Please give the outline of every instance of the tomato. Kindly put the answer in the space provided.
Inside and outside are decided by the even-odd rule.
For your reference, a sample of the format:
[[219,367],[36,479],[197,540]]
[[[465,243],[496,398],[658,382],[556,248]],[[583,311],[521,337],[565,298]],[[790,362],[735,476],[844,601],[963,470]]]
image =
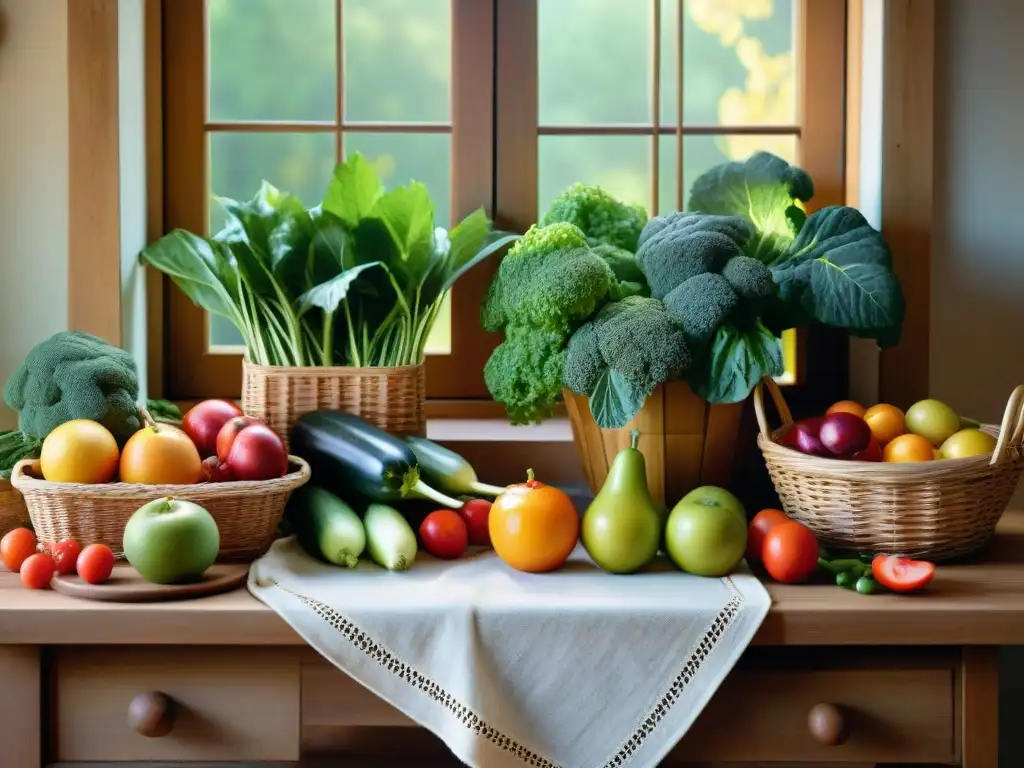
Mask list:
[[527,482],[510,486],[495,500],[489,515],[489,532],[494,550],[506,564],[520,571],[536,573],[552,571],[562,566],[579,542],[580,517],[569,496],[561,490],[534,479],[533,471],[529,469]]
[[819,550],[816,538],[809,528],[798,522],[792,520],[773,527],[765,536],[763,545],[762,556],[764,567],[772,578],[783,583],[800,583],[810,577],[816,570]]
[[420,536],[427,552],[436,557],[446,559],[452,559],[460,557],[466,551],[468,544],[468,533],[466,524],[461,516],[456,512],[447,508],[429,513],[421,524],[419,530]]
[[101,544],[92,544],[85,547],[78,556],[76,565],[78,574],[82,579],[91,584],[98,584],[108,579],[111,574],[115,559],[112,551],[108,546]]
[[458,511],[465,522],[468,531],[469,543],[475,545],[483,545],[490,546],[491,542],[489,530],[489,517],[493,502],[483,499],[470,499]]
[[58,573],[66,575],[75,572],[77,564],[77,559],[81,551],[81,547],[78,542],[73,539],[66,539],[58,543],[49,547],[48,548],[52,556]]
[[757,513],[751,521],[748,527],[748,532],[746,556],[749,559],[760,561],[762,557],[763,540],[766,534],[777,525],[791,520],[783,511],[776,509],[764,509]]
[[936,569],[934,563],[892,555],[877,555],[872,562],[872,573],[877,581],[888,589],[898,592],[911,592],[922,588],[932,580]]
[[8,532],[0,541],[0,558],[7,569],[13,572],[18,572],[25,560],[37,551],[37,540],[33,531],[27,528],[17,528]]
[[42,589],[48,586],[54,574],[55,568],[53,557],[47,552],[39,552],[28,557],[21,566],[20,574],[23,584],[30,589]]

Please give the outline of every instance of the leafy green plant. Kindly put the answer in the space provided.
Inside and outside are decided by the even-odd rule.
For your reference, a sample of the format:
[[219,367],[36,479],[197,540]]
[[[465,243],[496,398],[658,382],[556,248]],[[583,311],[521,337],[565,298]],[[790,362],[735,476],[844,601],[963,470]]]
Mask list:
[[[544,257],[558,269],[518,268],[511,253],[501,265],[482,313],[489,330],[505,330],[506,338],[488,364],[485,377],[494,397],[506,404],[512,422],[539,421],[549,414],[560,395],[554,373],[560,366],[562,385],[588,398],[596,424],[606,428],[625,426],[659,384],[676,379],[686,380],[696,394],[715,404],[743,401],[761,378],[783,374],[781,332],[798,326],[826,325],[889,347],[898,342],[906,308],[887,243],[854,207],[828,206],[808,216],[804,204],[813,197],[813,182],[804,171],[769,153],[760,151],[744,162],[722,163],[695,180],[686,210],[648,219],[635,237],[635,254],[611,243],[606,233],[630,231],[637,210],[591,188],[575,185],[558,197],[530,241],[554,244]],[[592,273],[569,269],[570,265],[593,264],[594,255],[612,267],[611,288],[606,274],[595,292]],[[544,297],[536,317],[503,308],[531,305],[525,297]],[[578,236],[567,238],[554,227],[576,226],[593,256],[589,257]]]
[[177,228],[141,251],[140,259],[165,273],[200,308],[228,319],[241,333],[249,362],[265,365],[304,366],[350,365],[359,367],[414,365],[424,360],[426,342],[447,293],[463,273],[519,237],[495,230],[482,208],[472,212],[450,230],[435,226],[433,204],[425,186],[417,181],[387,191],[368,161],[356,152],[336,167],[320,205],[308,210],[299,199],[265,181],[251,201],[216,198],[229,217],[226,226],[211,238]]

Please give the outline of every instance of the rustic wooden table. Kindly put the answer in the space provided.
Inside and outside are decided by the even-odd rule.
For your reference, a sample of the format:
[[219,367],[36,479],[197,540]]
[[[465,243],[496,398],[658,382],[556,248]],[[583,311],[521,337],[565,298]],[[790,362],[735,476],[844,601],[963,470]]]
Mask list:
[[[14,574],[0,573],[0,676],[6,693],[0,700],[0,742],[3,766],[94,765],[111,761],[276,761],[284,765],[308,765],[321,753],[368,756],[365,763],[353,757],[343,765],[451,765],[441,745],[390,706],[320,659],[284,621],[243,589],[202,599],[160,604],[114,604],[78,600],[48,591],[26,591]],[[992,543],[972,562],[942,567],[925,594],[862,596],[831,586],[768,585],[774,604],[749,651],[670,758],[669,764],[785,765],[852,766],[883,764],[962,765],[966,768],[997,768],[998,645],[1024,644],[1024,511],[1006,514]]]

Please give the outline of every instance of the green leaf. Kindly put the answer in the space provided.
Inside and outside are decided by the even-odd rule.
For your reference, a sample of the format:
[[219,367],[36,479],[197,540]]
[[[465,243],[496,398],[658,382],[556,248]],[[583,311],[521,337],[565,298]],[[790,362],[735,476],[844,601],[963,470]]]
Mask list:
[[[392,189],[379,198],[373,210],[372,215],[382,220],[386,226],[403,259],[408,260],[417,246],[426,247],[426,251],[432,251],[434,228],[434,210],[427,187],[419,182],[413,182],[408,185]],[[428,253],[421,251],[419,255],[425,259]]]
[[784,373],[781,342],[759,322],[749,329],[741,330],[731,324],[725,324],[719,328],[709,348],[701,357],[688,374],[688,381],[696,394],[711,403],[735,403],[745,399],[760,379],[766,376],[779,376]]
[[614,369],[608,368],[600,376],[590,397],[590,409],[595,422],[599,428],[620,428],[629,423],[642,407],[647,395],[633,387],[628,380]]
[[335,312],[346,297],[352,285],[362,272],[374,267],[381,266],[379,262],[359,265],[343,272],[324,283],[318,285],[300,297],[300,313],[305,311],[314,306],[326,312]]
[[449,232],[451,245],[445,265],[445,276],[441,290],[446,292],[466,272],[493,254],[519,239],[520,235],[497,230],[491,230],[491,225],[482,208],[476,210]]
[[17,462],[27,458],[38,458],[42,445],[42,441],[16,430],[14,431],[0,432],[0,479],[6,480],[10,478],[13,468]]
[[772,264],[779,260],[787,247],[801,230],[805,217],[802,203],[810,199],[814,194],[813,181],[803,170],[770,153],[761,151],[742,162],[727,162],[714,167],[700,176],[693,184],[687,208],[690,211],[743,217],[753,224],[757,233],[746,245],[747,254],[767,264]]
[[787,253],[787,259],[773,268],[773,274],[780,287],[780,296],[788,303],[798,307],[816,322],[841,329],[859,337],[875,339],[884,347],[897,343],[907,307],[898,279],[892,270],[892,254],[884,239],[856,209],[844,206],[829,206],[812,214]]
[[325,194],[322,204],[323,210],[336,216],[350,229],[355,228],[360,221],[370,216],[375,207],[384,193],[384,187],[371,164],[359,153],[352,153],[345,161],[336,167]]
[[140,259],[152,265],[171,278],[178,287],[198,306],[211,313],[235,321],[237,317],[237,305],[238,301],[233,268],[214,243],[181,229],[176,229],[141,250]]

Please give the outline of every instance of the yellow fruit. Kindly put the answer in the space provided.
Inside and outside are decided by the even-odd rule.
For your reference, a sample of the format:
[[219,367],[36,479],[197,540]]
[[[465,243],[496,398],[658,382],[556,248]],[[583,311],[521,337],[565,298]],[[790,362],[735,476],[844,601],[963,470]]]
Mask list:
[[122,482],[142,484],[195,484],[202,478],[202,462],[196,447],[183,431],[171,426],[159,425],[145,427],[134,434],[125,445],[120,459],[120,473]]
[[951,407],[940,401],[933,399],[925,399],[914,404],[907,411],[905,417],[907,431],[924,437],[930,441],[934,447],[938,447],[949,437],[960,429],[960,417]]
[[868,425],[876,441],[883,447],[892,440],[907,432],[903,410],[895,406],[883,403],[872,406],[864,414],[863,419]]
[[939,451],[942,458],[951,459],[964,458],[991,453],[995,448],[997,442],[995,437],[979,429],[969,428],[957,431],[943,443]]
[[935,459],[934,448],[926,438],[915,434],[905,434],[895,438],[887,444],[883,450],[883,462],[911,462],[930,461]]
[[40,455],[40,464],[44,479],[53,482],[98,484],[112,481],[118,470],[119,452],[115,438],[106,428],[97,422],[84,419],[68,421],[57,427],[44,439]]

